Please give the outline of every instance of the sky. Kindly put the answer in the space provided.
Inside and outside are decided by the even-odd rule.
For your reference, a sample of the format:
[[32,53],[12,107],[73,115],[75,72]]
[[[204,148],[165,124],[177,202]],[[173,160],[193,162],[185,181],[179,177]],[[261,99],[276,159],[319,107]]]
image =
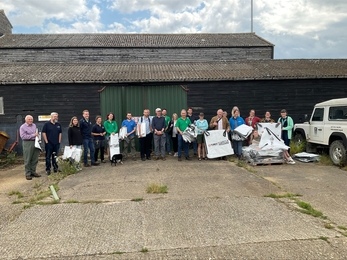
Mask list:
[[[58,33],[238,33],[251,32],[251,0],[103,0],[0,0],[0,9],[4,10],[13,27],[13,33],[33,33],[37,34]],[[347,0],[253,0],[253,32],[275,45],[275,59],[347,58]]]

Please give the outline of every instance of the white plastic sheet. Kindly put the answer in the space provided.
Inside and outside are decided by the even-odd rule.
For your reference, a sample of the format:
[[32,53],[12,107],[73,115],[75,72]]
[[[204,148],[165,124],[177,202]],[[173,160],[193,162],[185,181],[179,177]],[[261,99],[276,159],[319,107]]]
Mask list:
[[78,163],[80,161],[82,153],[82,149],[74,147],[70,148],[70,146],[65,146],[64,148],[64,152],[62,157],[63,159],[67,159],[71,158],[72,159],[76,162]]
[[302,152],[301,153],[297,153],[292,157],[299,161],[304,162],[315,162],[319,161],[319,155],[310,153]]
[[259,148],[260,146],[261,150],[276,150],[280,149],[285,150],[289,150],[287,149],[291,148],[285,145],[283,140],[281,139],[270,130],[267,128],[265,128],[265,130],[261,137],[260,143],[259,144]]
[[191,124],[183,131],[182,136],[182,137],[185,142],[189,142],[190,143],[195,141],[197,136],[197,127],[193,124]]
[[[236,135],[240,136],[240,140],[244,140],[252,133],[253,129],[253,128],[247,125],[243,124],[244,125],[241,125],[235,128],[234,131],[233,135],[238,134]],[[232,139],[238,141],[240,141],[235,138],[235,136],[232,136]]]
[[266,128],[271,130],[277,137],[281,138],[281,124],[279,123],[257,123],[257,128],[259,135],[263,135],[263,134],[266,130]]
[[119,139],[125,139],[127,136],[126,137],[127,133],[127,128],[128,127],[124,126],[120,128],[119,135]]
[[111,133],[109,141],[110,153],[110,158],[114,157],[113,156],[113,155],[120,154],[119,139],[119,138],[118,134],[114,134],[113,136]]
[[205,142],[207,157],[210,158],[216,158],[234,154],[234,152],[232,148],[230,140],[228,139],[228,135],[225,130],[210,130],[206,132],[205,132],[204,136],[205,138]]
[[144,122],[140,123],[138,123],[136,127],[136,135],[140,138],[145,137],[146,135],[146,123]]

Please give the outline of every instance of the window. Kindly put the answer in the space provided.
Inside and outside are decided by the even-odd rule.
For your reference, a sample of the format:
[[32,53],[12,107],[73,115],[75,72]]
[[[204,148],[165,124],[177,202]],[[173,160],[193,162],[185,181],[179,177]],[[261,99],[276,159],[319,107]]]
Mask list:
[[332,120],[347,120],[347,106],[339,106],[337,107],[330,107],[329,112],[329,119]]
[[312,117],[312,121],[323,121],[324,112],[324,108],[316,108]]
[[0,97],[0,115],[3,115],[4,113],[4,108],[3,97]]

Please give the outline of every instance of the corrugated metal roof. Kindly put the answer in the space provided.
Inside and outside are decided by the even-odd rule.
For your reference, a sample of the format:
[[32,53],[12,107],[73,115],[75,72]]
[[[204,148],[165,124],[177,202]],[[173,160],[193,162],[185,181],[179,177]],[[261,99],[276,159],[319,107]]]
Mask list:
[[224,34],[220,33],[218,34],[10,34],[0,38],[0,48],[75,48],[86,47],[133,48],[131,47],[140,48],[151,48],[155,47],[160,48],[201,47],[241,47],[248,46],[274,46],[274,45],[258,36],[254,33],[242,33]]
[[162,63],[141,63],[137,64],[121,63],[106,63],[102,64],[98,63],[2,63],[0,69],[0,84],[24,84],[69,83],[120,83],[153,82],[181,82],[204,81],[248,80],[256,80],[297,79],[320,78],[347,78],[347,59],[303,60],[264,60],[242,61],[212,62]]

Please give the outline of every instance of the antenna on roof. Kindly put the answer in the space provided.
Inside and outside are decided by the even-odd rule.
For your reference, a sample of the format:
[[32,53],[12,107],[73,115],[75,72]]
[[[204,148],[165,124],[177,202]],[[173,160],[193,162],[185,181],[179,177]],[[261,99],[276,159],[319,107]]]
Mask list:
[[253,0],[251,0],[251,31],[253,34]]

